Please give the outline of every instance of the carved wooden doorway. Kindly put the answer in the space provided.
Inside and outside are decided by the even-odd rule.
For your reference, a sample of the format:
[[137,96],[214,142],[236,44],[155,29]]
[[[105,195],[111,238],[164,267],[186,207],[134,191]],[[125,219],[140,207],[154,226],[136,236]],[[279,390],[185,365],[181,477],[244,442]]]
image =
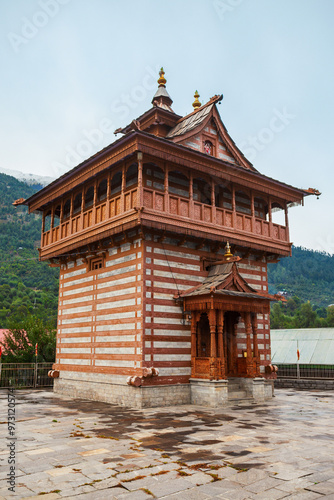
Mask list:
[[202,313],[198,324],[197,343],[197,357],[204,358],[210,356],[210,328],[208,316],[206,313]]
[[226,374],[228,376],[238,376],[237,353],[237,325],[240,317],[239,313],[233,311],[229,311],[224,313],[224,322],[223,339]]

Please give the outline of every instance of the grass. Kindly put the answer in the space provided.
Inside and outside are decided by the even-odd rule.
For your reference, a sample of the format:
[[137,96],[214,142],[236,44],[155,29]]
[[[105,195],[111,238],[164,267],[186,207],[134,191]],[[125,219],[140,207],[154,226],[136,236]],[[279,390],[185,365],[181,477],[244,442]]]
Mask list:
[[143,475],[140,475],[136,476],[133,478],[128,479],[120,481],[123,483],[131,482],[137,480],[139,480],[147,477]]
[[110,436],[106,436],[101,434],[96,436],[99,438],[108,439],[115,440],[119,441],[119,438],[114,437]]
[[181,476],[189,476],[192,475],[184,471],[180,470],[178,470],[178,475]]
[[59,493],[62,491],[58,489],[57,490],[53,490],[49,492],[42,492],[38,493],[38,496],[49,494],[54,493]]
[[150,495],[154,497],[154,495],[149,489],[145,488],[141,488],[141,490]]

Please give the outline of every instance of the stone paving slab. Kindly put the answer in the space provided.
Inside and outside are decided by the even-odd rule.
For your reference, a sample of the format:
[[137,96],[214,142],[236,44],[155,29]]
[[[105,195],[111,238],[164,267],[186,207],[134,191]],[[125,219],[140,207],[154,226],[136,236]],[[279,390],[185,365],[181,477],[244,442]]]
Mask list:
[[[226,408],[214,409],[186,406],[137,410],[89,401],[75,400],[46,391],[15,390],[16,401],[15,464],[16,469],[15,492],[9,491],[7,482],[9,450],[6,446],[9,440],[6,420],[1,423],[0,476],[0,499],[23,498],[51,500],[65,499],[92,500],[109,499],[124,500],[168,499],[183,500],[215,499],[238,500],[278,500],[284,498],[296,500],[334,499],[334,444],[333,435],[334,393],[330,391],[296,392],[292,389],[279,389],[271,402],[254,405],[244,402]],[[7,415],[7,391],[0,390],[0,412]]]

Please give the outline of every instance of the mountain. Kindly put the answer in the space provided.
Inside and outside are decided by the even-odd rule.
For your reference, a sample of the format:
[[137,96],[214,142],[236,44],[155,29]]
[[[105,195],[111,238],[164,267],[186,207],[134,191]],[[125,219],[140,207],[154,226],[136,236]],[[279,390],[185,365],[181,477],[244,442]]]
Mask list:
[[269,292],[274,293],[281,291],[285,291],[289,297],[296,296],[304,302],[309,300],[313,306],[326,307],[334,303],[334,256],[323,252],[310,250],[300,247],[292,247],[292,257],[282,259],[278,264],[268,264],[268,272]]
[[6,328],[12,320],[17,321],[29,313],[36,315],[47,322],[50,321],[55,327],[56,323],[58,296],[58,282],[59,270],[39,261],[37,248],[40,246],[41,215],[29,215],[26,207],[22,206],[14,208],[12,204],[15,199],[29,197],[41,188],[40,184],[31,186],[11,176],[0,173],[0,328]]
[[12,170],[1,167],[0,168],[0,173],[6,174],[7,176],[11,176],[29,185],[34,185],[43,187],[47,185],[52,182],[55,178],[48,176],[40,176],[36,174],[24,173],[16,170]]

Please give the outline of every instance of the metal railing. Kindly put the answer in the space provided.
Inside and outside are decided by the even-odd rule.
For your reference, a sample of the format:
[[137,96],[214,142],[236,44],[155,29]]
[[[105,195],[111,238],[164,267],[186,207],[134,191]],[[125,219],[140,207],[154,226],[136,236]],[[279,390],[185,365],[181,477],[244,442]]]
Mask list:
[[48,377],[48,371],[52,369],[52,363],[47,363],[7,363],[1,364],[0,388],[23,388],[30,387],[34,388],[41,387],[53,387],[53,378]]
[[278,374],[277,372],[278,379],[290,378],[291,379],[334,379],[334,365],[314,365],[292,364],[278,364]]

